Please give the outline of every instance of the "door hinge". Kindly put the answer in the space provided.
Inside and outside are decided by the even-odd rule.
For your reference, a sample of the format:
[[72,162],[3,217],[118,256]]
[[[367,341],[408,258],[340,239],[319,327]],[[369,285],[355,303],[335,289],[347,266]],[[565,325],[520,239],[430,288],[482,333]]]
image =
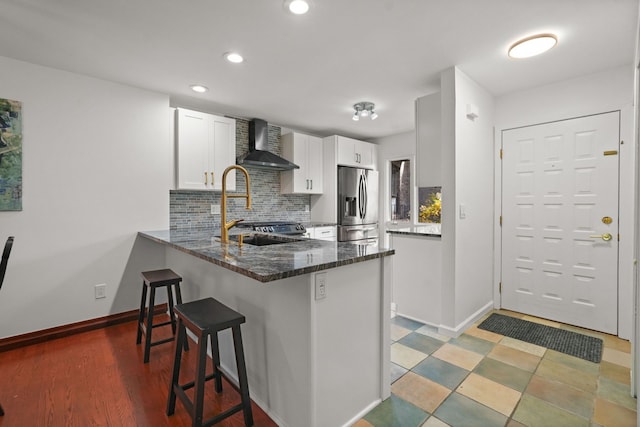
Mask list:
[[503,149],[501,148],[499,152],[499,156],[501,160],[503,157]]

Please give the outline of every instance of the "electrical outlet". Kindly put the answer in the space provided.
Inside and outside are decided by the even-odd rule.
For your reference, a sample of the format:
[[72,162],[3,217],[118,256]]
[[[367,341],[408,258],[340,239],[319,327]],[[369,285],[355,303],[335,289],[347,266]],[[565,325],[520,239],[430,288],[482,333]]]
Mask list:
[[315,299],[318,300],[326,298],[326,273],[317,273],[315,277]]
[[211,204],[210,206],[211,210],[212,211],[210,211],[212,215],[219,215],[221,212],[221,208],[220,204]]
[[107,298],[106,297],[106,284],[98,284],[97,286],[96,284],[94,290],[95,294],[95,299]]

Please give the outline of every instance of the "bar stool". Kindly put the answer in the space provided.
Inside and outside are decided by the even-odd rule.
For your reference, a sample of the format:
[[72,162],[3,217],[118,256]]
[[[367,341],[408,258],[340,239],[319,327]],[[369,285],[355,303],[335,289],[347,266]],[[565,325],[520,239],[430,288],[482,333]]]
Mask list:
[[[180,285],[182,278],[170,269],[155,270],[142,272],[143,284],[141,300],[138,321],[136,344],[141,344],[142,333],[145,337],[144,363],[148,363],[149,359],[150,349],[153,346],[173,341],[173,337],[176,333],[176,323],[174,309],[173,291],[175,291],[177,304],[182,304]],[[155,292],[158,287],[165,287],[167,291],[168,305],[170,320],[163,322],[154,324]],[[172,337],[152,342],[152,333],[153,329],[158,327],[171,325],[172,331]],[[148,308],[145,310],[147,295],[147,289],[150,289]],[[185,336],[185,348],[188,350],[187,338]]]
[[[175,356],[167,406],[167,415],[173,415],[175,410],[176,396],[180,399],[191,416],[193,427],[210,426],[242,410],[244,417],[245,426],[253,426],[253,420],[240,326],[245,320],[244,316],[212,298],[207,298],[175,306],[175,311],[177,315],[178,329],[175,339]],[[215,389],[217,393],[222,392],[222,377],[229,380],[226,374],[220,370],[220,361],[218,341],[218,332],[228,328],[232,329],[233,341],[239,381],[239,387],[229,381],[236,390],[240,393],[241,403],[203,422],[204,398],[204,386],[207,380],[215,379]],[[184,338],[186,334],[186,327],[198,337],[195,380],[180,386],[179,378]],[[206,376],[207,342],[211,342],[213,373]],[[185,390],[195,387],[193,402],[187,395]]]

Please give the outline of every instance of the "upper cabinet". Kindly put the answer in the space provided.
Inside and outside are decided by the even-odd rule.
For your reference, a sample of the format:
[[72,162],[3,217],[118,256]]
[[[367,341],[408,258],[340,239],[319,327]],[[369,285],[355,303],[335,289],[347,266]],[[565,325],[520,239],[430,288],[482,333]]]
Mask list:
[[341,136],[336,136],[337,140],[337,163],[341,165],[365,168],[370,169],[376,169],[376,146],[373,144]]
[[417,183],[418,187],[433,187],[442,185],[441,154],[441,97],[439,92],[416,99],[415,103],[416,113],[416,146],[417,162],[416,166],[417,174]]
[[[177,140],[176,161],[177,171],[176,175],[177,189],[198,190],[222,190],[222,174],[228,166],[235,164],[236,126],[235,119],[179,108],[176,112],[176,136]],[[235,190],[235,171],[231,171],[227,176],[227,190]]]
[[286,159],[298,165],[299,169],[284,171],[280,172],[281,186],[281,193],[286,194],[322,194],[323,190],[323,147],[321,138],[299,133],[289,133],[281,136],[281,144],[282,156]]

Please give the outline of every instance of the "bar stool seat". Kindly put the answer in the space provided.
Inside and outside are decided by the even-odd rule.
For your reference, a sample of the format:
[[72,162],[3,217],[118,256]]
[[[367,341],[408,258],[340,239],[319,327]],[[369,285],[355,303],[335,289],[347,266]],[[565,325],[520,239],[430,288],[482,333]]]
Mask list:
[[[140,344],[143,333],[145,336],[144,363],[149,363],[150,347],[165,343],[172,342],[176,332],[176,323],[174,311],[174,303],[173,294],[175,291],[175,299],[178,304],[182,303],[180,284],[182,277],[178,275],[170,269],[155,270],[142,272],[143,284],[139,314],[138,319],[136,344]],[[159,323],[154,323],[155,294],[156,288],[165,287],[167,291],[167,295],[169,315],[170,319],[167,321]],[[171,325],[172,331],[171,337],[155,341],[152,341],[152,333],[154,328],[160,327]],[[148,289],[149,291],[149,302],[147,308],[146,306]],[[188,344],[185,336],[185,347],[188,351]]]
[[[242,410],[244,417],[245,426],[253,426],[253,418],[242,341],[240,325],[246,321],[244,316],[221,303],[213,298],[207,298],[183,304],[177,304],[174,308],[177,318],[177,333],[175,337],[175,356],[167,406],[167,415],[173,415],[175,410],[176,396],[180,399],[192,418],[192,426],[197,427],[212,425]],[[204,386],[207,380],[215,379],[215,389],[217,393],[222,392],[222,377],[228,380],[231,385],[240,393],[241,403],[203,422],[204,400]],[[220,361],[218,341],[218,332],[228,328],[232,329],[236,363],[239,382],[239,387],[234,384],[220,368]],[[198,337],[195,379],[191,382],[181,385],[179,379],[183,345],[187,328]],[[206,375],[207,345],[209,341],[211,346],[213,367],[213,374]],[[184,391],[195,387],[193,402]]]

